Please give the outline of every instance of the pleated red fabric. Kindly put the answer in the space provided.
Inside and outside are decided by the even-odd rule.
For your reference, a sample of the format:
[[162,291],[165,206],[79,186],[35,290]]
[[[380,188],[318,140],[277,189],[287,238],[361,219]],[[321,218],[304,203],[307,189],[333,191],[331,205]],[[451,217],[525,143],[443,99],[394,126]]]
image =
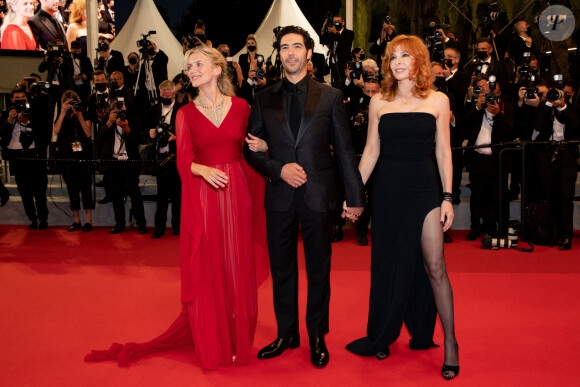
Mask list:
[[[264,207],[264,180],[243,160],[242,151],[250,109],[244,100],[232,96],[232,105],[221,125],[217,127],[210,121],[191,103],[181,108],[177,115],[177,163],[182,182],[182,219],[180,243],[181,276],[183,309],[179,317],[164,334],[147,343],[114,344],[108,351],[92,351],[84,360],[91,361],[116,359],[122,365],[145,355],[177,347],[193,345],[196,357],[204,369],[214,369],[220,366],[249,363],[257,316],[257,288],[268,276],[268,258]],[[223,170],[229,178],[227,187],[217,190],[191,172],[192,162]]]

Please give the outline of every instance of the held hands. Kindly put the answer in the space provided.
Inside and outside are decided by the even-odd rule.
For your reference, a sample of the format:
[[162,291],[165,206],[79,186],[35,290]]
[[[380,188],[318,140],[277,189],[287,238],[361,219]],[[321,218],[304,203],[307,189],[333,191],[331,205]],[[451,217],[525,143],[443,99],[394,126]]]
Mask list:
[[307,182],[307,176],[304,170],[301,166],[296,163],[289,163],[282,166],[281,176],[280,174],[281,179],[294,188],[298,188]]
[[447,201],[444,200],[441,205],[441,215],[440,222],[443,228],[442,232],[446,232],[451,226],[453,222],[454,216],[453,208],[451,203]]
[[248,133],[246,138],[245,140],[247,143],[250,150],[254,152],[262,152],[264,153],[268,151],[268,147],[267,143],[263,140],[249,133]]
[[348,218],[354,222],[358,220],[358,218],[362,213],[364,211],[364,207],[348,207],[345,200],[344,200],[343,205],[343,211],[341,215],[342,218]]
[[197,169],[193,163],[191,168],[193,175],[198,175],[200,176],[215,189],[225,188],[227,185],[229,180],[227,175],[222,171],[218,169],[201,165],[197,165]]

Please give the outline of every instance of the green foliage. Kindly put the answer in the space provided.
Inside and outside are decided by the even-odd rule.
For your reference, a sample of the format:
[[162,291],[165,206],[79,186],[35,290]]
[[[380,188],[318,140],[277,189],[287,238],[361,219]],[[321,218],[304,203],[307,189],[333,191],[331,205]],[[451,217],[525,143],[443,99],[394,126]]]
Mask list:
[[362,47],[366,49],[367,43],[369,38],[371,26],[372,10],[371,4],[372,0],[354,0],[354,7],[353,11],[354,15],[354,30],[355,34],[354,47]]

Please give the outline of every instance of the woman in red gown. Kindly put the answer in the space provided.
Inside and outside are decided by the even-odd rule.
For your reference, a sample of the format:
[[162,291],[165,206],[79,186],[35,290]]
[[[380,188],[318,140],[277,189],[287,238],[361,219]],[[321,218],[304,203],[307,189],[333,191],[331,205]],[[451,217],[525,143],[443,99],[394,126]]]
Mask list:
[[130,361],[155,352],[190,345],[194,347],[196,357],[203,368],[214,369],[221,365],[242,364],[249,363],[257,316],[257,286],[268,276],[268,270],[262,178],[246,165],[241,153],[250,109],[245,101],[233,96],[233,88],[227,76],[225,59],[218,50],[201,45],[186,53],[187,72],[193,86],[198,88],[200,97],[179,110],[176,120],[177,154],[178,169],[182,180],[182,218],[180,248],[183,309],[180,316],[164,334],[147,343],[114,344],[108,351],[93,351],[84,359],[88,361],[116,359],[121,366]]
[[0,49],[25,50],[35,50],[37,45],[31,30],[27,22],[29,18],[34,15],[34,5],[32,0],[9,0],[6,2],[7,10],[3,24],[0,30],[1,42]]

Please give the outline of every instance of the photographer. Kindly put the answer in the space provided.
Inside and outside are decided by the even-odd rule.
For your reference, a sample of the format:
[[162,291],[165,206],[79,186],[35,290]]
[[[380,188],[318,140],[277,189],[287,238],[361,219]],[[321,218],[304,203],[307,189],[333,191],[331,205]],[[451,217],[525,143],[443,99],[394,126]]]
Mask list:
[[186,36],[183,36],[182,41],[183,51],[184,53],[198,45],[203,44],[209,47],[212,47],[212,41],[208,40],[205,32],[206,28],[204,22],[199,18],[194,27],[194,33]]
[[160,92],[161,102],[151,108],[149,120],[149,133],[154,149],[151,153],[157,165],[156,171],[157,181],[157,198],[155,218],[155,229],[152,235],[153,240],[165,235],[167,218],[168,202],[171,197],[171,222],[174,235],[180,235],[181,188],[181,182],[175,161],[176,150],[175,121],[177,112],[183,105],[176,101],[175,83],[168,80],[160,83]]
[[339,69],[344,69],[351,56],[352,43],[354,39],[354,32],[345,28],[343,20],[340,15],[335,15],[331,21],[329,16],[324,21],[320,37],[320,44],[328,46],[330,59],[332,64],[328,63],[331,69],[332,81],[339,81],[342,77]]
[[139,77],[137,84],[137,103],[139,107],[145,109],[158,103],[159,89],[159,84],[168,78],[167,68],[168,58],[166,54],[156,46],[154,42],[144,37],[139,43],[142,56],[142,62]]
[[560,250],[571,250],[573,231],[573,218],[575,186],[577,175],[577,158],[579,157],[578,144],[559,143],[563,141],[580,140],[579,120],[574,108],[567,104],[562,79],[554,81],[553,88],[546,92],[546,102],[540,105],[537,121],[537,127],[539,133],[535,141],[556,141],[553,145],[541,146],[538,156],[541,198],[548,201],[554,218],[557,231],[557,242]]
[[88,119],[92,121],[96,121],[96,114],[98,110],[103,110],[107,108],[110,102],[110,94],[107,76],[105,75],[104,71],[100,70],[95,70],[92,75],[93,79],[94,91],[89,97],[88,102]]
[[123,72],[124,78],[124,82],[127,87],[131,89],[134,89],[136,85],[139,69],[139,55],[135,52],[131,52],[128,56],[128,63]]
[[1,125],[2,151],[2,158],[10,163],[10,173],[14,175],[18,191],[21,197],[24,210],[30,222],[29,229],[39,229],[43,230],[47,228],[48,211],[46,194],[47,184],[47,176],[46,163],[43,161],[21,160],[21,158],[32,158],[45,157],[42,153],[46,146],[43,140],[44,136],[40,133],[32,118],[34,116],[24,90],[19,88],[11,89],[10,98],[12,107],[2,113],[0,120]]
[[75,41],[71,42],[71,49],[73,69],[73,73],[74,89],[81,99],[81,100],[86,102],[90,94],[91,89],[90,80],[92,78],[93,68],[90,60],[86,55],[82,53],[82,43],[76,39]]
[[107,37],[101,36],[98,39],[98,46],[97,50],[98,58],[94,59],[95,70],[102,70],[108,78],[114,71],[123,71],[125,67],[124,58],[122,53],[115,50],[111,50],[110,46],[111,42]]
[[529,52],[532,54],[537,56],[538,52],[536,47],[530,35],[531,31],[531,26],[525,21],[519,21],[515,23],[513,28],[514,34],[508,45],[507,57],[515,62],[516,67],[522,66],[523,54],[525,52]]
[[266,77],[264,65],[262,67],[258,67],[258,60],[254,60],[250,63],[250,67],[248,73],[248,78],[243,80],[242,85],[239,91],[238,96],[244,99],[251,107],[253,103],[254,95],[261,90],[267,87],[268,83]]
[[[483,233],[492,235],[496,233],[499,216],[499,185],[499,147],[484,147],[484,148],[470,149],[465,151],[465,161],[469,168],[469,174],[471,185],[470,211],[471,219],[471,230],[465,240],[473,241]],[[513,109],[507,101],[501,99],[501,87],[493,77],[484,76],[475,83],[481,91],[477,96],[476,103],[466,115],[464,121],[468,139],[468,146],[500,143],[513,140],[513,116]],[[503,210],[503,215],[507,216],[509,212]],[[504,207],[508,202],[504,200]]]
[[376,62],[379,68],[381,68],[382,62],[382,57],[389,42],[397,35],[395,26],[393,25],[390,17],[386,16],[383,20],[381,31],[379,37],[369,50],[370,55],[376,55]]
[[[54,102],[56,102],[60,108],[62,93],[67,90],[74,90],[74,82],[73,78],[74,72],[74,68],[73,61],[69,54],[65,52],[65,47],[62,41],[57,40],[54,44],[49,44],[45,55],[42,62],[38,65],[38,71],[42,73],[47,72],[46,82],[48,82],[51,86],[49,91]],[[51,111],[54,111],[54,104],[53,106]]]
[[[228,77],[232,83],[237,92],[242,84],[243,79],[242,71],[240,65],[236,62],[234,62],[232,57],[230,57],[230,47],[226,44],[220,44],[216,49],[223,55],[226,60],[227,64]],[[260,55],[262,63],[263,65],[263,56]]]
[[248,72],[250,69],[250,65],[252,61],[257,59],[258,51],[257,43],[255,35],[249,34],[246,39],[246,46],[247,52],[240,54],[238,61],[239,65],[241,69],[242,75],[245,79],[249,78]]
[[[92,133],[91,127],[83,114],[85,108],[81,103],[80,97],[73,91],[69,90],[63,93],[62,100],[62,109],[54,125],[54,134],[58,136],[59,158],[78,160],[90,160],[92,156],[92,145],[91,141]],[[92,231],[92,213],[94,206],[92,191],[92,176],[90,164],[78,161],[76,162],[68,162],[62,165],[62,175],[67,186],[70,205],[74,219],[73,224],[68,228],[68,232],[80,230],[87,232]],[[86,215],[86,223],[81,226],[80,215],[81,196]]]
[[134,162],[120,162],[130,160],[141,160],[138,149],[138,132],[132,129],[135,125],[125,106],[116,100],[111,100],[108,119],[105,124],[100,125],[97,136],[97,142],[101,160],[118,160],[119,162],[112,162],[105,165],[103,172],[107,192],[111,195],[115,219],[115,226],[108,233],[115,234],[125,231],[125,194],[130,195],[133,212],[140,234],[147,233],[143,202],[139,186],[139,175],[142,164]]
[[465,73],[473,76],[477,67],[481,67],[481,74],[484,74],[488,76],[495,75],[497,79],[497,82],[502,90],[507,89],[510,77],[507,70],[503,63],[498,61],[493,54],[494,49],[489,38],[483,38],[478,41],[476,48],[476,59],[465,66]]

